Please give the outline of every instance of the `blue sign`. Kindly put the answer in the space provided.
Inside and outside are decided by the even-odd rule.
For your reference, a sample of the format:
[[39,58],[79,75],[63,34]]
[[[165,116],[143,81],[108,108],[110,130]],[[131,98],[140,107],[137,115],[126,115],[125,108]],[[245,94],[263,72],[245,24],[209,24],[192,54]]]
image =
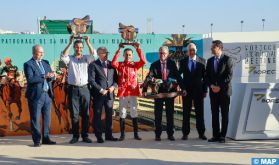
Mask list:
[[252,165],[279,165],[279,158],[252,158]]

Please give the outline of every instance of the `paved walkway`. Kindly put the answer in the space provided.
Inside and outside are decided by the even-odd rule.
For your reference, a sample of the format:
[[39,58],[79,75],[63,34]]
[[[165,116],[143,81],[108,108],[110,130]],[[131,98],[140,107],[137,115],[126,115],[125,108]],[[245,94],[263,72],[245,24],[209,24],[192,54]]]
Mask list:
[[[161,142],[154,141],[154,132],[142,132],[139,134],[143,137],[143,141],[137,141],[132,139],[133,134],[128,132],[126,141],[120,142],[106,142],[102,144],[96,143],[96,138],[92,135],[89,136],[95,141],[90,145],[80,142],[74,145],[70,145],[68,142],[72,135],[53,135],[51,138],[59,143],[53,146],[48,146],[44,145],[39,148],[32,147],[31,136],[7,137],[0,137],[0,165],[23,164],[21,165],[38,164],[42,165],[47,164],[59,165],[66,164],[83,164],[98,165],[103,164],[108,165],[112,164],[117,165],[150,165],[178,165],[182,164],[191,165],[203,165],[207,164],[212,165],[228,165],[251,164],[251,158],[256,157],[279,157],[279,140],[240,141],[233,141],[228,139],[226,144],[210,143],[197,139],[197,133],[192,131],[188,141],[184,141],[180,140],[181,135],[180,131],[175,133],[176,141],[172,142],[167,140],[165,132],[163,133]],[[119,134],[115,134],[115,138],[119,136]]]

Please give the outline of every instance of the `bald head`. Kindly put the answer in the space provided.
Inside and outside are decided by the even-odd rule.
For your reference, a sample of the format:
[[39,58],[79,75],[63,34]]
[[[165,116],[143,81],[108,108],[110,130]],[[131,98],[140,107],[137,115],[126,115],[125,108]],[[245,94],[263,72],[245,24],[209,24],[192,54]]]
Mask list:
[[43,58],[44,52],[43,47],[40,45],[35,45],[32,47],[32,51],[33,57],[35,60],[41,60]]
[[34,54],[40,46],[41,47],[43,46],[39,45],[34,45],[32,48],[32,53]]

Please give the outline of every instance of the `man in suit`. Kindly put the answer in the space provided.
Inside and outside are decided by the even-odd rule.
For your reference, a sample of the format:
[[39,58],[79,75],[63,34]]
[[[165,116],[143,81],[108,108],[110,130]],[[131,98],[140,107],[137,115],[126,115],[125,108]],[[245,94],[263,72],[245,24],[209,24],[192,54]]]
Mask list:
[[91,96],[92,94],[93,98],[94,122],[94,130],[96,138],[98,143],[103,143],[104,141],[102,137],[101,119],[102,109],[104,105],[106,116],[106,123],[105,140],[116,141],[119,139],[112,137],[112,116],[113,108],[114,94],[114,90],[117,86],[117,74],[115,69],[111,65],[111,61],[108,60],[108,53],[107,48],[103,47],[98,47],[97,53],[99,58],[95,62],[90,64],[89,67],[88,72]]
[[180,66],[179,70],[180,74],[183,74],[183,84],[187,93],[186,95],[182,97],[183,101],[183,117],[182,134],[183,132],[182,140],[187,140],[190,132],[190,116],[192,108],[192,102],[194,102],[195,111],[196,117],[196,127],[199,134],[199,138],[203,140],[208,140],[204,134],[205,130],[204,117],[204,97],[206,97],[207,87],[205,81],[205,60],[202,58],[196,55],[197,49],[195,43],[190,43],[188,46],[188,57],[180,61]]
[[50,144],[48,145],[56,144],[56,142],[52,141],[49,136],[50,129],[51,101],[51,97],[53,97],[52,85],[51,81],[54,79],[55,75],[52,71],[49,63],[47,60],[43,60],[44,51],[41,45],[36,45],[32,47],[33,57],[28,61],[24,63],[24,72],[26,77],[27,83],[26,95],[28,102],[29,109],[30,115],[31,126],[32,138],[34,143],[34,147],[40,147],[41,134],[40,119],[40,115],[42,112],[43,124],[43,133],[42,144]]
[[[233,73],[233,64],[232,59],[228,56],[223,54],[222,49],[223,51],[223,43],[219,40],[213,40],[211,49],[213,56],[207,60],[206,73],[206,80],[210,90],[210,98],[212,118],[213,137],[207,141],[210,142],[216,142],[225,143],[225,139],[227,131],[229,115],[230,97],[232,93],[231,81]],[[219,113],[221,109],[222,123],[220,132]]]
[[[146,78],[147,80],[158,79],[163,79],[161,80],[166,81],[169,79],[176,79],[182,89],[184,88],[182,84],[182,79],[179,73],[175,62],[169,59],[168,60],[169,50],[167,46],[163,46],[159,48],[159,60],[158,60],[151,64],[149,71],[149,73]],[[173,135],[174,133],[174,129],[173,131],[174,125],[173,115],[174,113],[174,98],[156,98],[155,101],[154,111],[155,119],[155,140],[157,141],[161,141],[162,126],[161,121],[162,123],[162,118],[163,106],[165,102],[166,111],[167,125],[167,131],[168,139],[172,141],[176,140],[175,139]],[[165,93],[166,91],[167,90],[160,87],[158,91],[160,93]],[[143,87],[143,96],[146,96],[147,87]],[[171,91],[169,92],[174,92],[175,90]]]

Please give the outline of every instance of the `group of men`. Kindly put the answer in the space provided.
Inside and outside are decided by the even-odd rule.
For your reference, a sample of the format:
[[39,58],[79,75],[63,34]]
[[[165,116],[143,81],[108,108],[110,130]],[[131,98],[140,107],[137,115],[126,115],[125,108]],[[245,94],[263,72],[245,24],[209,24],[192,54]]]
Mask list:
[[[119,48],[116,52],[112,61],[108,60],[108,51],[106,47],[99,47],[96,51],[90,43],[89,37],[85,37],[85,42],[89,49],[89,55],[83,55],[83,49],[84,43],[80,40],[75,40],[71,35],[69,43],[61,55],[61,60],[68,66],[68,84],[69,104],[72,122],[72,132],[73,136],[70,142],[71,144],[78,143],[80,134],[84,143],[93,143],[88,135],[89,119],[90,97],[93,97],[94,125],[94,132],[98,143],[103,143],[101,115],[103,107],[105,111],[105,141],[121,141],[125,139],[125,119],[127,115],[127,109],[129,109],[132,120],[134,132],[134,139],[141,140],[138,131],[138,97],[142,95],[146,96],[147,88],[143,88],[142,93],[137,79],[137,71],[145,65],[146,60],[139,43],[132,44],[141,60],[135,62],[133,59],[133,49],[129,48],[124,48],[124,61],[120,62],[118,60],[124,45],[119,43]],[[182,129],[183,135],[182,139],[187,141],[190,130],[190,115],[192,108],[192,102],[194,103],[196,118],[196,124],[200,139],[206,140],[204,120],[204,105],[203,101],[206,96],[208,86],[211,103],[213,136],[208,142],[225,142],[225,138],[228,124],[228,115],[231,91],[232,66],[232,62],[230,58],[222,53],[223,45],[221,41],[217,40],[213,42],[211,50],[214,56],[208,59],[206,66],[205,60],[197,55],[197,49],[194,43],[188,44],[188,55],[185,59],[180,61],[179,69],[174,61],[168,58],[169,54],[168,47],[164,46],[160,47],[159,52],[159,59],[151,64],[147,78],[152,79],[161,79],[165,81],[169,79],[175,79],[183,92],[183,122]],[[33,57],[24,64],[24,71],[27,81],[26,98],[27,96],[30,115],[32,136],[35,147],[40,147],[42,138],[42,144],[57,144],[49,137],[50,124],[51,98],[53,95],[51,82],[55,79],[55,73],[52,71],[48,61],[43,59],[44,52],[42,46],[36,44],[33,48]],[[174,123],[173,119],[174,109],[174,98],[154,98],[155,132],[155,140],[160,142],[162,130],[162,111],[165,103],[165,107],[167,120],[167,131],[168,139],[174,141]],[[115,96],[113,91],[118,88],[119,106],[119,110],[120,138],[113,137],[112,130],[112,122],[113,104]],[[43,134],[40,130],[40,114],[42,114],[43,122]],[[220,132],[219,117],[220,108],[222,117],[222,127]],[[79,115],[82,119],[81,134],[79,131]],[[70,56],[70,50],[73,45],[74,50],[74,54]],[[93,58],[96,53],[98,55],[98,59]],[[165,89],[158,89],[162,92]]]
[[[207,95],[209,86],[209,93],[211,106],[213,137],[207,141],[210,142],[216,142],[225,143],[226,132],[227,133],[230,98],[232,91],[231,82],[233,70],[233,63],[231,58],[223,53],[223,44],[219,39],[212,42],[211,52],[214,56],[208,59],[207,62],[202,58],[197,55],[197,48],[194,43],[190,43],[187,48],[187,52],[188,56],[179,62],[179,70],[174,62],[168,58],[169,52],[168,47],[164,46],[160,47],[159,52],[159,60],[151,64],[147,78],[150,79],[162,79],[166,81],[169,79],[175,79],[179,85],[182,91],[183,109],[182,140],[187,140],[190,132],[190,118],[193,105],[194,107],[196,122],[196,127],[199,135],[199,139],[206,140],[208,139],[205,135],[204,110],[204,99]],[[162,119],[162,113],[163,105],[165,104],[166,115],[167,119],[167,134],[169,140],[174,141],[175,139],[173,135],[174,133],[174,98],[156,98],[155,101],[154,111],[155,117],[155,141],[161,141],[162,125],[161,123]],[[222,120],[221,130],[220,132],[219,112],[221,112]],[[146,95],[146,88],[143,88],[143,95]],[[164,91],[164,89],[159,89],[159,93]]]

